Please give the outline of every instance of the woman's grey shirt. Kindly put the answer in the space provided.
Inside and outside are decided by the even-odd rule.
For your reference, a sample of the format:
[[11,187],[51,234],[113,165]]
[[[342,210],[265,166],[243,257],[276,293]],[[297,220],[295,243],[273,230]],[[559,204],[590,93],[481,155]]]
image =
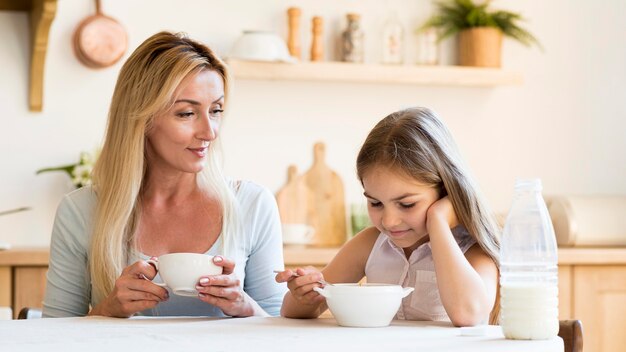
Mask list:
[[[57,210],[51,239],[50,258],[43,312],[44,317],[57,317],[84,316],[89,312],[92,299],[92,292],[88,260],[90,241],[97,200],[97,196],[91,187],[85,187],[65,195]],[[228,258],[236,262],[235,272],[243,286],[243,290],[261,306],[269,315],[279,315],[283,297],[287,289],[285,284],[275,283],[273,270],[284,268],[279,214],[274,197],[267,189],[251,182],[243,181],[240,185],[236,195],[242,227],[235,240],[238,249]],[[138,313],[142,315],[187,316],[225,316],[221,310],[194,297],[177,296],[170,292],[170,300],[159,303],[155,308]],[[206,253],[210,255],[222,254],[222,235]],[[129,260],[129,265],[140,259],[149,259],[141,253]],[[161,282],[158,274],[154,281]]]

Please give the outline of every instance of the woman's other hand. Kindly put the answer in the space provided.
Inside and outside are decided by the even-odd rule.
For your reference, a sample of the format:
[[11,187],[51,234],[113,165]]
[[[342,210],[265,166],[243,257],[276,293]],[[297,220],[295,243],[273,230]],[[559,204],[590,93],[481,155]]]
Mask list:
[[125,318],[133,315],[138,312],[148,309],[154,308],[158,303],[165,301],[169,298],[168,293],[166,289],[155,284],[150,281],[155,277],[157,272],[154,266],[150,265],[147,261],[140,260],[125,268],[120,276],[115,282],[114,288],[108,296],[89,312],[89,315],[98,315]]
[[323,274],[314,267],[309,266],[305,268],[297,268],[295,271],[288,269],[277,274],[275,280],[280,283],[286,282],[292,296],[299,304],[308,305],[318,305],[326,299],[312,289],[314,288],[323,286],[318,282],[323,279]]
[[199,298],[203,301],[219,308],[227,315],[243,317],[255,315],[255,309],[258,305],[249,296],[243,292],[240,283],[234,272],[235,262],[220,256],[215,256],[212,261],[217,265],[223,267],[223,273],[219,275],[204,276],[200,278],[196,287],[199,293]]

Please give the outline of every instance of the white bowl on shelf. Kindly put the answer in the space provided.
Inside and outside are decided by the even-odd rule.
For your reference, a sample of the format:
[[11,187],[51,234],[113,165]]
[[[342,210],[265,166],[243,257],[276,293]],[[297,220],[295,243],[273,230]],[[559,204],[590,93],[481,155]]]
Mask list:
[[252,61],[285,62],[292,63],[298,61],[290,55],[285,41],[280,37],[274,33],[267,31],[244,31],[242,35],[235,42],[228,56],[229,59],[245,60]]

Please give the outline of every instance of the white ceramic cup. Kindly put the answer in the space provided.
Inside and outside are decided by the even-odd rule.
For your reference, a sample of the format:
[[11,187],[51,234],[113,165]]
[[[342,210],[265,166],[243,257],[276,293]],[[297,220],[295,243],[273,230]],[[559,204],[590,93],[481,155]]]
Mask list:
[[282,224],[283,240],[283,244],[294,244],[303,245],[310,244],[313,238],[315,231],[313,227],[306,224]]
[[159,256],[157,260],[148,260],[148,263],[154,265],[161,277],[163,283],[152,282],[163,287],[169,287],[174,294],[187,297],[197,296],[198,292],[195,288],[199,280],[202,276],[222,274],[224,268],[213,263],[213,256],[204,254],[192,253],[172,253]]

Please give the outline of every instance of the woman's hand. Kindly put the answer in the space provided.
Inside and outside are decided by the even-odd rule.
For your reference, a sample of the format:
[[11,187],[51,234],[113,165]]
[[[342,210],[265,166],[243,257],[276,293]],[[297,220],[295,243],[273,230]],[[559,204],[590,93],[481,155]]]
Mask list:
[[89,312],[89,315],[98,315],[125,318],[143,310],[153,308],[159,303],[168,299],[168,293],[166,289],[155,284],[150,281],[157,273],[155,268],[146,261],[140,260],[125,268],[120,276],[115,282],[114,288],[108,296]]
[[214,256],[213,261],[216,265],[224,267],[222,275],[214,275],[201,277],[196,287],[199,293],[199,298],[203,301],[219,308],[227,315],[242,317],[254,315],[256,303],[250,302],[252,299],[244,293],[240,285],[240,281],[234,273],[235,263],[220,256]]
[[[321,287],[320,280],[323,280],[323,274],[318,270],[310,266],[305,268],[298,268],[294,271],[288,269],[276,275],[275,280],[280,283],[286,282],[292,296],[299,304],[306,305],[317,305],[325,300],[325,298],[313,290],[314,287]],[[294,277],[294,273],[298,275]]]
[[440,222],[445,222],[450,229],[455,228],[458,224],[458,219],[455,212],[451,202],[448,196],[445,196],[432,204],[427,211],[427,229],[429,229],[429,234],[431,227],[435,221]]

